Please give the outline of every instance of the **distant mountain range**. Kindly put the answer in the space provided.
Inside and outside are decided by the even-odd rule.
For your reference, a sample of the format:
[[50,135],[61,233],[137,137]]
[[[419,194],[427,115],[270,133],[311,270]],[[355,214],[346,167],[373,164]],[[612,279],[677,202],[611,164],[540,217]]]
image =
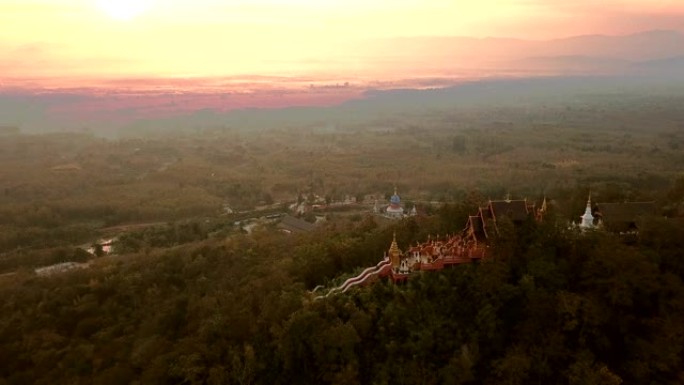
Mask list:
[[684,34],[676,31],[665,31],[657,30],[622,36],[589,35],[544,41],[498,38],[441,37],[397,38],[382,40],[381,48],[377,50],[376,40],[362,50],[361,57],[381,68],[394,65],[395,69],[399,71],[417,67],[430,62],[430,69],[437,71],[452,72],[459,70],[507,72],[514,73],[533,73],[537,71],[549,71],[555,74],[578,73],[623,74],[630,71],[658,70],[663,69],[678,71],[681,67],[681,59],[684,55]]
[[673,57],[665,59],[655,60],[637,63],[635,66],[636,69],[649,71],[663,75],[679,75],[679,81],[684,81],[684,55],[682,56]]

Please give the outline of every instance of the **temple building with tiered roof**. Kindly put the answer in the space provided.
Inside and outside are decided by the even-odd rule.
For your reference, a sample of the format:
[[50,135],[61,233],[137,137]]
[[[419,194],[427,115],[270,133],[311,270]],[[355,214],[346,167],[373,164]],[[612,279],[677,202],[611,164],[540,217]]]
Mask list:
[[638,233],[640,222],[645,218],[656,216],[657,212],[655,202],[624,202],[622,203],[597,203],[596,209],[594,215],[600,226],[608,231],[624,234],[625,233]]
[[526,199],[518,200],[512,200],[509,195],[505,200],[489,200],[487,206],[480,207],[476,215],[469,216],[464,233],[464,237],[475,244],[483,243],[493,234],[499,233],[497,224],[502,218],[506,218],[515,224],[520,224],[530,219],[534,219],[538,221],[542,221],[547,211],[546,197],[538,210],[534,202],[530,202]]

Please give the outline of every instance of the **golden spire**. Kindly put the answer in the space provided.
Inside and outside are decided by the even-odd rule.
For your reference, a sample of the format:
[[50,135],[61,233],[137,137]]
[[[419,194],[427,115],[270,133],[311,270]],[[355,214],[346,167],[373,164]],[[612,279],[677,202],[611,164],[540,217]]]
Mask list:
[[402,253],[398,246],[397,242],[396,241],[396,232],[394,232],[393,239],[392,243],[388,252],[388,255],[392,265],[394,269],[395,269],[399,268],[401,260],[401,255]]
[[389,251],[389,255],[391,256],[396,255],[400,255],[401,253],[401,251],[398,246],[396,239],[396,232],[394,232],[393,236],[393,240],[390,247]]
[[545,214],[546,214],[547,210],[547,199],[545,193],[544,196],[543,201],[539,209],[537,209],[536,214],[536,220],[538,221],[542,221]]
[[398,195],[397,190],[396,184],[394,187],[394,195]]

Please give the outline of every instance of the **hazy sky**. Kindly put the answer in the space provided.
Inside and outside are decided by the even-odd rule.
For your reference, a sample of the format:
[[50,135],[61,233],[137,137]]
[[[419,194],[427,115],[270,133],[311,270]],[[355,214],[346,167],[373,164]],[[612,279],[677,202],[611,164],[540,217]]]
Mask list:
[[326,62],[352,52],[357,41],[384,37],[445,35],[514,37],[534,39],[544,39],[582,34],[623,34],[652,29],[673,29],[684,31],[684,1],[680,0],[242,0],[0,0],[0,73],[7,77],[19,78],[108,76],[113,77],[142,76],[219,76],[245,73],[256,74],[293,74],[325,68]]

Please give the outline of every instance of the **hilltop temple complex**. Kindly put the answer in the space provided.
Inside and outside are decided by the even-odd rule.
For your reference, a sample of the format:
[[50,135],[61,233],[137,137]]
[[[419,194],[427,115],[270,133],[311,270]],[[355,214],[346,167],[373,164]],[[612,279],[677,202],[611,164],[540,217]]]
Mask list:
[[[459,233],[436,238],[428,237],[428,241],[410,246],[404,252],[400,249],[395,234],[388,250],[377,265],[366,269],[358,275],[347,280],[341,285],[332,289],[325,295],[315,297],[320,300],[332,294],[345,292],[355,286],[365,285],[386,277],[396,283],[407,281],[412,274],[423,271],[437,271],[449,266],[476,262],[488,258],[488,239],[499,233],[498,223],[505,218],[516,226],[528,221],[543,221],[547,213],[548,205],[545,197],[538,209],[535,203],[525,200],[511,200],[510,197],[503,200],[490,200],[486,206],[479,208],[476,214],[469,216],[465,228]],[[640,218],[655,215],[655,202],[598,203],[594,208],[589,195],[585,212],[580,218],[580,223],[572,225],[584,231],[592,229],[603,229],[620,234],[635,234]],[[395,213],[399,219],[404,216],[399,197],[396,190],[384,214]]]
[[[507,199],[500,201],[489,201],[488,205],[479,209],[477,215],[469,217],[467,224],[464,230],[459,233],[435,238],[429,237],[427,241],[408,247],[407,251],[402,251],[399,246],[395,234],[388,250],[377,265],[364,270],[358,275],[347,280],[341,285],[332,289],[325,295],[315,297],[321,299],[336,293],[343,293],[355,286],[366,285],[380,278],[386,277],[396,283],[403,282],[415,273],[423,271],[437,271],[449,266],[477,262],[487,257],[487,238],[498,231],[496,222],[506,216],[515,223],[520,223],[530,219],[541,220],[546,210],[546,199],[539,210],[535,210],[535,205],[529,203],[525,200],[513,200]],[[396,191],[387,209],[403,215],[398,195]]]
[[394,282],[405,280],[407,275],[416,271],[427,271],[440,270],[447,266],[477,261],[486,257],[488,247],[486,242],[490,235],[498,232],[497,222],[506,217],[515,224],[519,224],[527,220],[542,220],[547,209],[545,198],[539,209],[535,209],[535,204],[524,200],[507,200],[489,201],[487,206],[479,208],[477,215],[469,217],[465,229],[458,234],[444,237],[429,238],[427,242],[410,246],[406,252],[402,253],[394,239],[385,257],[392,264],[392,273],[391,277]]

